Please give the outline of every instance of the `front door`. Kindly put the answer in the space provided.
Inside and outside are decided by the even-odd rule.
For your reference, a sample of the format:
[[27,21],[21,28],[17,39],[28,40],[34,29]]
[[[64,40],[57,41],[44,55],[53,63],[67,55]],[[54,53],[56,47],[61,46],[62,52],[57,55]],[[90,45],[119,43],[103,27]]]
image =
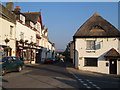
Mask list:
[[115,59],[111,59],[110,62],[110,74],[117,74],[117,60]]

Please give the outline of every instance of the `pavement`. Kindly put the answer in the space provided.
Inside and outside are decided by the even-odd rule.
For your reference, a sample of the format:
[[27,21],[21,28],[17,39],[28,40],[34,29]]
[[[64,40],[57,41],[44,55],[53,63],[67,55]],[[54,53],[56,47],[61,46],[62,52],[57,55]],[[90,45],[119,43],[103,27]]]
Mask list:
[[89,71],[85,70],[81,70],[75,69],[72,63],[70,62],[66,62],[66,69],[70,71],[70,72],[79,73],[85,75],[92,76],[96,76],[100,77],[109,78],[120,79],[120,75],[111,74],[107,74],[96,72]]

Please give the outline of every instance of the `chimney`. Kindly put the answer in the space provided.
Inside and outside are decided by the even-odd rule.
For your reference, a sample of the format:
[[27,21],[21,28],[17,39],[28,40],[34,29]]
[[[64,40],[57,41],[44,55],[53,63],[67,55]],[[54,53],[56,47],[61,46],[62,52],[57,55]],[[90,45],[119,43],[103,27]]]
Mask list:
[[14,7],[14,3],[12,2],[7,2],[6,4],[6,8],[10,10],[11,11],[13,11]]
[[21,9],[20,10],[20,6],[16,6],[15,10],[13,11],[17,14],[19,14]]

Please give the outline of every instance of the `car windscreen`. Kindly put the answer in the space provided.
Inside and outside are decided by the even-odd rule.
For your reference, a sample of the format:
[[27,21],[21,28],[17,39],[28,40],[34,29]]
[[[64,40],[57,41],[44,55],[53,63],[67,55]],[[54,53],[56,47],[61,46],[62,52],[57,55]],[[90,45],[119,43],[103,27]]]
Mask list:
[[14,60],[15,61],[19,59],[16,57],[3,57],[2,59],[2,63],[3,62]]
[[14,59],[11,57],[3,57],[2,60],[2,62],[6,62],[6,61]]

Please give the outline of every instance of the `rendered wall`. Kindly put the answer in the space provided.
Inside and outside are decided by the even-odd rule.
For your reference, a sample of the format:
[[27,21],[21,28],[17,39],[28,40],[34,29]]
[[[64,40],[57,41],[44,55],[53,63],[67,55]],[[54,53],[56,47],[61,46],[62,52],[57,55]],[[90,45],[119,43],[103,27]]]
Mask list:
[[[76,59],[76,64],[75,66],[79,68],[79,69],[92,71],[97,72],[99,72],[109,74],[109,66],[106,66],[106,63],[109,63],[109,61],[106,61],[104,57],[105,54],[112,48],[116,49],[118,52],[118,44],[119,40],[116,38],[96,38],[98,39],[94,38],[89,39],[91,38],[85,38],[79,39],[81,38],[77,39],[76,40],[75,46],[76,48],[76,57],[75,61]],[[95,50],[86,50],[86,40],[96,40],[96,45],[98,42],[102,42],[100,43],[101,47],[102,48]],[[85,63],[84,59],[85,57],[89,57],[89,58],[91,57],[98,58],[98,65],[99,66],[95,67],[84,66],[84,61]]]

